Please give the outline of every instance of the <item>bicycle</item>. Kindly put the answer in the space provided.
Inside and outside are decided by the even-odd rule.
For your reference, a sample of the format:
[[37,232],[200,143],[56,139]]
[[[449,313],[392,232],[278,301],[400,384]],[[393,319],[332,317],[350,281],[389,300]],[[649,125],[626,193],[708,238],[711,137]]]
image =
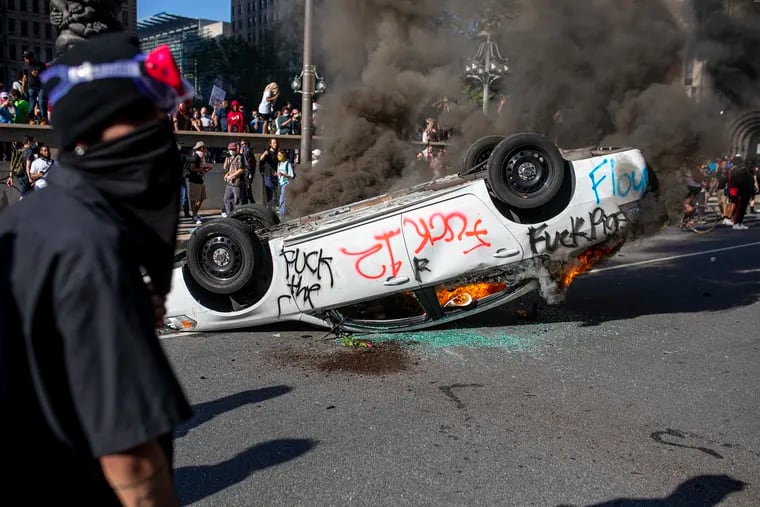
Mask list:
[[723,214],[719,206],[708,204],[707,192],[704,186],[699,192],[692,196],[689,202],[689,206],[691,209],[685,212],[680,223],[680,229],[685,230],[690,230],[698,234],[710,233],[723,218]]

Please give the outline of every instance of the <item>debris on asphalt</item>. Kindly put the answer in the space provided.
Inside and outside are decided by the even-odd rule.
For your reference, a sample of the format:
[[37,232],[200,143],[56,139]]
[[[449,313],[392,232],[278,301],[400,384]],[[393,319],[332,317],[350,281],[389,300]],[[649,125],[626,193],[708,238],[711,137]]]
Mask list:
[[290,365],[309,370],[316,370],[328,373],[351,373],[363,375],[380,375],[398,373],[408,370],[417,363],[413,356],[413,352],[397,341],[390,341],[374,344],[367,342],[372,347],[359,346],[337,349],[333,347],[327,348],[315,347],[311,350],[306,350],[302,347],[273,351],[273,356],[281,363]]

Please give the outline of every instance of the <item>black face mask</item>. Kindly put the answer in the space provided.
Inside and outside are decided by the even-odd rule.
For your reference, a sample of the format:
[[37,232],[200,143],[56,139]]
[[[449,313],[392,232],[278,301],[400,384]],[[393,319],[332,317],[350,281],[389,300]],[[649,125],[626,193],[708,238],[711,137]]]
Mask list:
[[81,154],[62,152],[58,161],[63,165],[86,174],[87,179],[109,202],[125,221],[136,240],[141,263],[148,272],[157,294],[166,295],[170,288],[179,215],[179,191],[181,180],[182,164],[171,122],[161,119],[120,138],[89,147]]

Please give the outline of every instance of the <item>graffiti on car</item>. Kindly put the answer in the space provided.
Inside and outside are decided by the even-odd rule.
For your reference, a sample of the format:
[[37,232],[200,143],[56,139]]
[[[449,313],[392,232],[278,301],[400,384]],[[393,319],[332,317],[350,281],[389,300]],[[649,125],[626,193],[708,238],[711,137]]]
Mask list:
[[277,300],[279,316],[282,314],[282,301],[295,302],[305,308],[315,309],[315,305],[312,296],[323,288],[333,288],[335,283],[332,268],[333,258],[325,256],[323,249],[303,252],[300,248],[290,249],[283,248],[279,255],[284,259],[286,283],[289,293],[280,295]]
[[591,181],[591,186],[595,196],[597,205],[601,204],[600,189],[604,185],[608,185],[612,195],[621,198],[629,196],[632,193],[640,195],[644,194],[648,185],[648,172],[646,167],[642,168],[634,168],[629,171],[628,168],[618,167],[616,171],[616,160],[612,158],[605,158],[590,171],[588,175]]
[[473,221],[464,213],[458,211],[447,213],[437,212],[426,218],[421,218],[414,220],[406,217],[403,222],[404,226],[412,226],[420,241],[414,250],[414,254],[419,254],[428,246],[433,247],[438,243],[443,242],[450,243],[455,241],[460,242],[467,242],[470,237],[474,240],[465,245],[465,249],[461,252],[466,255],[482,247],[490,247],[491,243],[484,238],[488,235],[488,230],[481,227],[483,221],[479,218]]
[[546,223],[528,229],[529,244],[533,254],[538,254],[541,246],[545,252],[554,252],[562,247],[569,248],[577,248],[582,246],[583,242],[590,243],[616,234],[628,224],[629,220],[622,212],[608,213],[603,208],[599,207],[588,213],[588,218],[571,216],[569,228],[555,230],[551,230]]

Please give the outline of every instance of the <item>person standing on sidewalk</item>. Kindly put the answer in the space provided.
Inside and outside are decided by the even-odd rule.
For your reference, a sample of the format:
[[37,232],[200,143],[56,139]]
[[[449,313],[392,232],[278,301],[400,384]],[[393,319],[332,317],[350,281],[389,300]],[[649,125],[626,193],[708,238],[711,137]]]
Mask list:
[[[55,108],[53,124],[59,147],[58,162],[47,178],[47,187],[0,214],[0,380],[0,422],[4,435],[3,458],[13,464],[3,472],[2,504],[6,506],[78,504],[98,506],[179,505],[173,482],[173,431],[191,415],[191,409],[156,336],[156,327],[163,325],[164,301],[170,288],[175,249],[182,164],[173,128],[165,113],[192,89],[180,76],[167,46],[157,49],[150,76],[135,37],[120,31],[84,41],[67,51],[42,77],[46,94]],[[98,104],[97,108],[81,107],[87,103]]]
[[277,155],[278,151],[278,140],[272,137],[267,148],[259,157],[259,168],[262,176],[265,193],[266,206],[274,206],[275,184],[275,179],[278,163]]
[[241,204],[241,197],[244,191],[244,185],[246,180],[245,173],[245,168],[237,144],[233,142],[228,144],[228,149],[223,168],[225,172],[224,180],[226,183],[224,198],[224,211],[223,216],[229,216],[233,209]]
[[193,148],[192,160],[190,170],[188,176],[188,191],[192,214],[192,220],[199,226],[202,222],[198,214],[202,204],[206,197],[206,190],[204,180],[204,176],[211,168],[204,164],[206,159],[207,149],[203,141],[198,141]]
[[[749,203],[754,193],[754,178],[751,169],[741,156],[737,155],[734,159],[734,166],[731,172],[731,177],[729,186],[730,192],[736,195],[730,195],[735,205],[733,217],[733,230],[747,230],[749,227],[744,224],[744,220]],[[730,190],[735,188],[735,191]]]
[[31,182],[35,190],[39,190],[45,188],[47,184],[46,178],[54,162],[51,156],[50,148],[45,145],[38,145],[39,156],[32,162],[29,173]]
[[278,215],[281,219],[284,218],[287,212],[286,191],[290,182],[295,176],[293,166],[284,150],[279,150],[277,156],[278,163],[277,170],[278,181],[280,189]]

